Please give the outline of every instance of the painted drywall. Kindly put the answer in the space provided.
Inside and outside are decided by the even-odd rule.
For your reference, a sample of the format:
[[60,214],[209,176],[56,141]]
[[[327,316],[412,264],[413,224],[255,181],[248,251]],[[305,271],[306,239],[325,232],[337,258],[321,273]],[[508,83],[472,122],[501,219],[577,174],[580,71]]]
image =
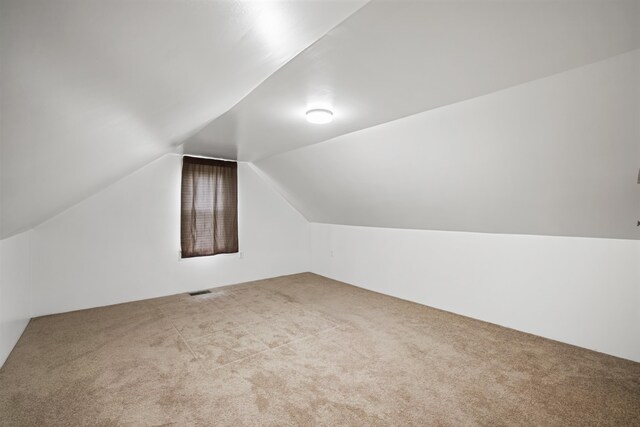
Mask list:
[[[230,110],[196,133],[186,144],[189,150],[212,155],[223,146],[238,153],[240,160],[253,161],[410,115],[482,95],[581,66],[625,52],[640,48],[640,2],[633,0],[553,0],[549,1],[529,0],[508,1],[478,0],[432,1],[372,1],[276,72]],[[334,111],[335,119],[330,126],[309,126],[303,114],[311,108],[328,108]]]
[[637,182],[640,151],[640,49],[563,73],[467,101],[418,114],[256,162],[257,166],[279,186],[288,199],[311,221],[337,224],[439,230],[639,239],[640,192]]
[[171,154],[163,157],[41,225],[33,229],[34,316],[99,306],[225,285],[309,270],[309,223],[257,174],[250,164],[239,163],[239,241],[242,257],[238,254],[186,259],[179,260],[179,236],[181,156]]
[[26,232],[0,241],[0,368],[17,342],[29,321],[31,310],[30,303],[31,293],[30,240],[32,232]]
[[145,0],[107,1],[64,0],[1,0],[0,5],[0,62],[2,69],[0,82],[1,150],[5,153],[1,179],[4,188],[0,236],[5,237],[34,226],[169,151],[189,134],[226,111],[289,60],[365,4],[366,0],[330,1],[199,1],[165,0],[151,3]]
[[632,240],[606,239],[393,229],[321,224],[312,224],[312,272],[375,291],[538,335],[640,362],[640,242]]

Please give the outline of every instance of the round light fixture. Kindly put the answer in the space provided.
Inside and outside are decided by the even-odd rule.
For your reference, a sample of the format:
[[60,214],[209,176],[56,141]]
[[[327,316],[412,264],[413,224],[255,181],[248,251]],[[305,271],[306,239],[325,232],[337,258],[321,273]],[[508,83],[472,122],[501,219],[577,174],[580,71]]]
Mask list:
[[330,123],[333,119],[333,114],[330,110],[324,109],[313,109],[306,112],[306,118],[309,123],[318,124],[323,124]]

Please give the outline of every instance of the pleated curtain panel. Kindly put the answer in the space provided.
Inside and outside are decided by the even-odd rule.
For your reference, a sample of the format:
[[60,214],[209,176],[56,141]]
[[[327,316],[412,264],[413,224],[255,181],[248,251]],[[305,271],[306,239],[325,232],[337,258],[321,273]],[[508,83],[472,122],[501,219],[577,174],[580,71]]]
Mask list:
[[237,186],[237,162],[183,156],[181,195],[181,254],[183,258],[213,255],[221,253],[231,253],[238,252]]

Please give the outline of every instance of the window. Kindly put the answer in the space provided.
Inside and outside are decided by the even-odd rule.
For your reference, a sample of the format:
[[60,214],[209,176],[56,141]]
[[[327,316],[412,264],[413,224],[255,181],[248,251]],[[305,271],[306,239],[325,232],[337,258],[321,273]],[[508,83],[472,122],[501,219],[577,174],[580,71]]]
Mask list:
[[181,251],[183,258],[213,255],[221,253],[231,253],[238,252],[237,190],[237,163],[233,162],[184,156],[182,171],[181,202]]

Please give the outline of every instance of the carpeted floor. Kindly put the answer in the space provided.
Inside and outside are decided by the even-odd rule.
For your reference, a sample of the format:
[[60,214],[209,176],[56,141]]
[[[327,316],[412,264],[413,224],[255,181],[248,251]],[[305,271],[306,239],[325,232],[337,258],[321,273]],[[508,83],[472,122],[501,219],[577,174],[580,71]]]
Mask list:
[[180,295],[33,319],[0,373],[0,425],[235,425],[602,425],[640,425],[640,364],[552,341],[367,291],[308,273],[214,289],[211,294],[193,297]]

